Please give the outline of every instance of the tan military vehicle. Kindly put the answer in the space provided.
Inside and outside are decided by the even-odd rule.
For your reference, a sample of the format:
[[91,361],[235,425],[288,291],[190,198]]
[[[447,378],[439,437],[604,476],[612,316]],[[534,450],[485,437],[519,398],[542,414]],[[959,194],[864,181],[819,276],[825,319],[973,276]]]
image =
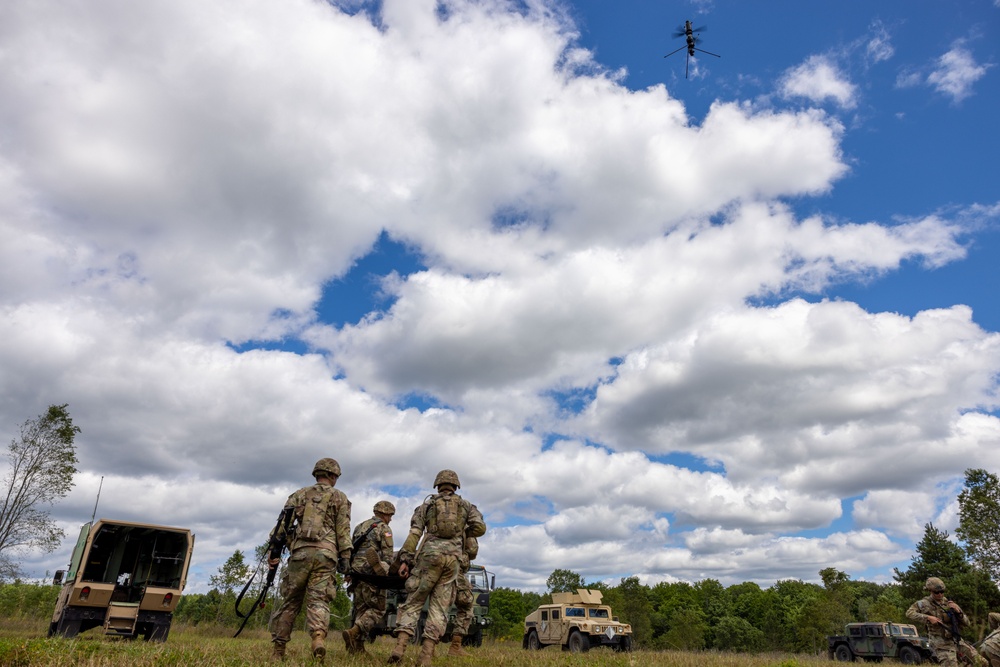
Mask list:
[[613,615],[609,606],[602,604],[602,592],[594,590],[577,589],[575,593],[553,593],[551,604],[542,605],[526,617],[523,644],[524,649],[539,650],[548,645],[559,645],[572,652],[584,652],[593,647],[608,646],[617,651],[631,651],[633,646],[631,625],[621,622]]
[[52,618],[48,634],[72,637],[82,631],[101,626],[107,634],[165,642],[186,579],[195,538],[188,529],[101,519],[92,525],[88,523],[82,527]]

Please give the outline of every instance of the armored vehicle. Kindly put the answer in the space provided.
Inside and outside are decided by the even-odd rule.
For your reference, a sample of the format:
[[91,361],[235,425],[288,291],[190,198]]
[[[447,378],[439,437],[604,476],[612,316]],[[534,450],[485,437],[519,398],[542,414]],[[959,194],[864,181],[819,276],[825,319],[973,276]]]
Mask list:
[[72,637],[82,631],[102,626],[106,634],[157,641],[165,641],[186,580],[195,537],[188,529],[101,519],[92,525],[88,522],[81,529],[51,621],[48,634]]
[[628,624],[622,623],[613,615],[609,606],[602,604],[602,592],[594,590],[577,589],[575,593],[552,593],[552,604],[542,605],[526,617],[523,644],[524,649],[539,650],[548,645],[559,645],[572,652],[584,652],[593,647],[608,646],[617,651],[631,651],[633,647],[632,627]]
[[885,658],[895,658],[905,664],[919,664],[926,660],[932,660],[933,654],[930,648],[928,638],[920,637],[915,625],[883,622],[848,623],[845,628],[846,635],[828,636],[828,658],[840,661],[853,661],[860,657],[869,662],[878,662]]
[[[474,600],[473,614],[474,618],[462,643],[466,646],[481,646],[483,639],[483,631],[493,622],[489,615],[490,596],[495,584],[495,575],[479,565],[472,564],[465,575],[470,582]],[[398,609],[406,601],[406,590],[389,590],[386,596],[386,611],[382,619],[370,633],[370,641],[374,641],[378,636],[391,634],[395,628]],[[428,612],[429,600],[424,606],[417,624],[417,631],[413,642],[420,644]],[[454,604],[449,609],[447,628],[444,639],[451,635],[457,610]]]

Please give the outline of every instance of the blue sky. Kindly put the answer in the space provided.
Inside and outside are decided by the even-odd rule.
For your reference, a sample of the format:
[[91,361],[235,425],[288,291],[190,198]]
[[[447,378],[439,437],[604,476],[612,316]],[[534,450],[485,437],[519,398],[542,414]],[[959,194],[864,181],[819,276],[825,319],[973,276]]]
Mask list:
[[[102,0],[84,10],[42,1],[7,3],[0,11],[0,147],[0,421],[10,429],[52,403],[67,403],[81,433],[76,488],[52,511],[70,536],[88,516],[102,475],[101,515],[190,527],[198,534],[192,590],[199,590],[232,552],[259,544],[287,494],[305,483],[316,458],[337,457],[357,524],[383,497],[397,504],[399,533],[440,468],[454,468],[490,526],[479,557],[503,585],[538,589],[556,567],[606,581],[637,574],[643,581],[816,579],[825,566],[881,582],[907,563],[927,521],[952,531],[965,468],[1000,469],[1000,309],[994,296],[1000,193],[996,177],[1000,10],[995,2],[551,2],[389,0],[124,3]],[[700,46],[721,56],[686,61],[673,32],[686,20],[707,28]],[[69,542],[52,554],[24,553],[25,572],[38,577],[69,559]]]

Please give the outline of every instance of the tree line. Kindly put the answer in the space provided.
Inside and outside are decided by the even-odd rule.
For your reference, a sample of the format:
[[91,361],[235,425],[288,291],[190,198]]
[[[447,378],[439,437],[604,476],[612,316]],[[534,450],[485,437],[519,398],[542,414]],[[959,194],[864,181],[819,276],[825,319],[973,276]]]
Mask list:
[[[550,602],[552,593],[585,588],[598,589],[618,616],[632,625],[637,646],[649,648],[697,650],[822,652],[828,635],[841,633],[845,623],[855,621],[907,622],[905,612],[911,603],[924,595],[923,584],[930,575],[945,580],[949,598],[958,602],[972,621],[972,632],[978,640],[986,632],[988,612],[1000,610],[1000,593],[995,582],[1000,578],[1000,478],[984,469],[968,469],[959,499],[959,525],[955,532],[961,546],[945,532],[928,523],[907,570],[894,569],[894,582],[882,584],[851,580],[847,574],[831,567],[818,572],[822,584],[782,579],[766,589],[751,581],[725,587],[715,579],[645,585],[635,576],[622,578],[617,585],[586,581],[577,573],[557,568],[548,579],[546,594],[501,587],[492,593],[488,633],[494,637],[520,641],[524,617],[542,603]],[[76,469],[74,438],[79,432],[64,405],[52,405],[45,413],[20,425],[20,437],[9,443],[7,472],[0,484],[0,618],[47,618],[55,605],[58,587],[20,582],[17,556],[26,549],[54,550],[63,536],[44,508],[69,493]],[[254,570],[241,551],[236,551],[210,580],[211,590],[205,594],[184,594],[175,613],[176,622],[236,627],[241,621],[234,608],[238,592]],[[339,594],[331,607],[332,628],[342,629],[350,626],[350,599]],[[264,627],[276,601],[273,590],[266,609],[258,610],[248,627]],[[262,586],[262,575],[248,589],[242,610],[245,614]],[[263,546],[257,548],[256,563],[262,556]]]

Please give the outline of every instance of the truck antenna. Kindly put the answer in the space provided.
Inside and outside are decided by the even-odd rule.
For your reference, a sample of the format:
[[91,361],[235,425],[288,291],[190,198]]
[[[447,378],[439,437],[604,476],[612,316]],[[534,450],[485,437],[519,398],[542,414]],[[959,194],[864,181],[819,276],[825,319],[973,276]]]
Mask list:
[[98,505],[100,497],[101,489],[102,489],[104,476],[102,474],[101,478],[93,512],[91,522],[92,526],[95,519]]

